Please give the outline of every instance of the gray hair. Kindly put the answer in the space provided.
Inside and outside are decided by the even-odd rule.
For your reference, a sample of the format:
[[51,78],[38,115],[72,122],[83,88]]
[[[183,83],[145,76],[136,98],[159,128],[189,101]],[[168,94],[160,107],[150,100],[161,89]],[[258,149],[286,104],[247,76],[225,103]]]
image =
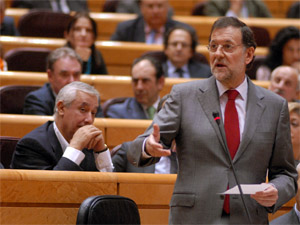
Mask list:
[[64,105],[64,106],[69,107],[74,100],[75,100],[77,93],[77,91],[81,91],[86,93],[92,95],[96,96],[99,104],[100,104],[100,95],[98,91],[92,86],[88,84],[78,81],[74,81],[64,86],[59,92],[56,98],[54,110],[54,119],[57,113],[57,103],[60,101],[62,101]]
[[50,53],[47,59],[47,69],[53,70],[53,66],[56,61],[62,58],[66,58],[69,57],[69,58],[77,60],[80,64],[81,66],[81,68],[83,63],[81,57],[72,49],[68,47],[62,47],[54,50]]

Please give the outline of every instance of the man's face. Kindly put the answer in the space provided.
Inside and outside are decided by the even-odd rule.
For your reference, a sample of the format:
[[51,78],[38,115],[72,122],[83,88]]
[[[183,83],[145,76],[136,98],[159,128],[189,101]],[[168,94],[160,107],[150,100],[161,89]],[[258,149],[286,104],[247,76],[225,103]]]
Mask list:
[[282,67],[284,68],[277,69],[272,75],[269,89],[274,92],[278,94],[284,98],[289,102],[294,100],[297,99],[298,92],[297,91],[298,78],[297,73],[293,73],[293,71],[286,67]]
[[177,67],[181,67],[186,64],[188,63],[189,59],[193,56],[193,52],[191,47],[192,43],[192,39],[190,35],[187,31],[179,29],[176,29],[171,33],[169,37],[168,44],[165,50],[165,53],[170,61]]
[[74,26],[66,36],[66,38],[71,44],[73,48],[80,47],[91,47],[95,40],[95,37],[93,31],[92,25],[89,19],[85,18],[86,17],[81,17],[75,22]]
[[254,53],[254,47],[246,48],[244,47],[242,41],[242,35],[240,29],[230,26],[225,28],[218,28],[214,30],[211,36],[210,47],[209,56],[210,54],[210,64],[213,75],[224,85],[229,88],[235,88],[244,81],[245,75],[246,65],[250,63],[253,57]]
[[132,84],[134,95],[137,101],[141,104],[147,106],[152,106],[157,99],[158,99],[159,93],[162,89],[164,84],[164,77],[159,78],[159,80],[156,79],[156,71],[154,66],[147,60],[143,60],[138,63],[132,68]]
[[164,26],[167,20],[168,8],[168,1],[166,0],[142,0],[141,3],[141,12],[146,22],[151,28],[156,29],[160,28],[160,27]]
[[57,110],[58,108],[58,115],[63,119],[59,120],[61,124],[58,124],[59,127],[61,127],[62,133],[66,140],[69,142],[72,138],[74,134],[80,127],[93,124],[95,116],[97,112],[98,105],[98,101],[97,97],[81,91],[77,91],[75,100],[68,106],[64,106],[62,102],[58,103]]
[[48,79],[50,83],[52,88],[57,95],[59,91],[59,90],[66,85],[74,81],[78,81],[80,80],[81,70],[81,66],[79,62],[75,59],[69,57],[65,57],[57,60],[53,65],[53,70],[48,69]]
[[300,39],[291,39],[284,45],[282,53],[283,53],[283,65],[286,65],[291,66],[293,63],[298,62],[300,61]]

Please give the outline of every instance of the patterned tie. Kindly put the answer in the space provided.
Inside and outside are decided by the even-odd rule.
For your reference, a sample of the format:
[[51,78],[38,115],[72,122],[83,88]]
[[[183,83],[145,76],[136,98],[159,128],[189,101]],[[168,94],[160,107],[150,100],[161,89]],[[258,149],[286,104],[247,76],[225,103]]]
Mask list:
[[[226,91],[228,98],[228,100],[225,109],[225,120],[224,124],[226,136],[227,145],[232,159],[233,159],[236,153],[240,143],[240,134],[239,125],[238,114],[235,105],[235,100],[239,93],[235,90],[230,90]],[[224,211],[228,214],[230,213],[229,199],[229,195],[225,195],[224,205],[223,207]]]
[[181,79],[182,77],[183,79],[183,72],[184,72],[181,68],[177,68],[175,71],[175,73],[177,73]]
[[152,120],[154,117],[156,111],[155,107],[152,106],[147,109],[147,111],[149,116],[149,120],[150,118]]

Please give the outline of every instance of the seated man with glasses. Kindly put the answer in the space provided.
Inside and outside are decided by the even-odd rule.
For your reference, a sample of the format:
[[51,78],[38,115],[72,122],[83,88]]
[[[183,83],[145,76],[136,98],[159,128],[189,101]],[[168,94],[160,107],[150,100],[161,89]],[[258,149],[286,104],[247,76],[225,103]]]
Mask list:
[[197,43],[197,36],[195,31],[186,27],[182,26],[177,26],[170,29],[166,34],[164,40],[164,51],[167,57],[167,61],[163,62],[163,67],[164,73],[166,77],[185,78],[207,78],[211,76],[210,66],[202,62],[196,60],[194,56],[195,54]]

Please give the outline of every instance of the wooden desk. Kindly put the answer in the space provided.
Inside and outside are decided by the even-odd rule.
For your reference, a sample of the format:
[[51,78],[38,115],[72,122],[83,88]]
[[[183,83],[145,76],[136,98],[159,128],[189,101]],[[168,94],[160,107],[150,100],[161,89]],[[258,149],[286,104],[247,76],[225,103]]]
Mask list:
[[[96,47],[102,54],[104,58],[109,74],[129,75],[131,71],[131,66],[134,59],[139,57],[146,52],[151,51],[159,51],[163,50],[162,45],[148,45],[144,43],[126,42],[104,41],[96,41]],[[0,36],[0,42],[2,46],[4,53],[11,49],[22,47],[42,47],[51,49],[55,49],[64,46],[66,40],[55,38],[38,38],[22,37]],[[203,45],[198,45],[196,51],[202,53],[209,60],[209,53],[207,47]],[[255,54],[263,56],[267,54],[268,48],[258,47]]]
[[[0,199],[0,224],[76,224],[76,220],[78,209],[82,201],[88,197],[98,195],[121,195],[133,199],[138,206],[141,219],[141,224],[168,224],[169,203],[173,191],[173,187],[176,179],[176,175],[148,174],[122,173],[79,172],[67,171],[51,171],[29,170],[10,170],[6,169],[0,171],[1,182],[0,183],[1,194]],[[146,194],[144,190],[148,190]]]
[[[171,174],[150,174],[128,173],[111,173],[89,172],[59,171],[23,170],[18,170],[2,169],[0,172],[1,181],[0,186],[1,193],[0,198],[0,224],[51,224],[55,225],[64,224],[75,224],[77,215],[78,209],[82,201],[90,196],[101,195],[119,195],[131,198],[136,202],[139,210],[142,225],[151,224],[168,224],[169,205],[177,175]],[[291,210],[295,202],[293,199],[283,206],[276,214],[268,216],[271,220],[281,214]],[[288,211],[283,211],[282,208]]]
[[[108,13],[97,13],[93,12],[89,15],[96,21],[98,29],[98,40],[109,40],[111,36],[114,32],[117,26],[120,22],[136,18],[135,14]],[[200,43],[204,45],[208,45],[208,38],[210,33],[211,27],[217,18],[216,17],[196,16],[173,16],[174,19],[191,25],[196,29]],[[251,18],[247,19],[241,19],[249,26],[255,26],[262,27],[266,28],[269,32],[272,39],[279,30],[284,27],[289,26],[295,26],[300,28],[299,20],[295,19],[273,18]],[[14,9],[10,8],[6,10],[6,14],[15,18],[17,23],[20,17],[20,16],[26,13],[26,9]]]
[[[117,97],[133,97],[131,82],[131,76],[120,76],[98,75],[81,75],[81,81],[89,84],[95,87],[100,93],[102,103],[109,99]],[[11,85],[42,85],[49,80],[48,79],[46,73],[22,72],[18,72],[8,71],[6,72],[0,72],[0,86]],[[163,89],[160,94],[161,97],[165,95],[170,92],[173,85],[194,80],[196,79],[165,78],[165,84]],[[259,81],[253,80],[254,83],[267,89],[269,85],[269,81]]]
[[[124,142],[131,141],[135,139],[139,135],[144,133],[144,132],[151,123],[151,120],[139,120],[121,119],[99,118],[95,118],[94,125],[98,128],[102,130],[104,137],[106,143],[110,149]],[[23,115],[5,114],[0,114],[0,136],[8,136],[17,137],[21,138],[34,129],[43,124],[49,120],[53,120],[52,116]]]

